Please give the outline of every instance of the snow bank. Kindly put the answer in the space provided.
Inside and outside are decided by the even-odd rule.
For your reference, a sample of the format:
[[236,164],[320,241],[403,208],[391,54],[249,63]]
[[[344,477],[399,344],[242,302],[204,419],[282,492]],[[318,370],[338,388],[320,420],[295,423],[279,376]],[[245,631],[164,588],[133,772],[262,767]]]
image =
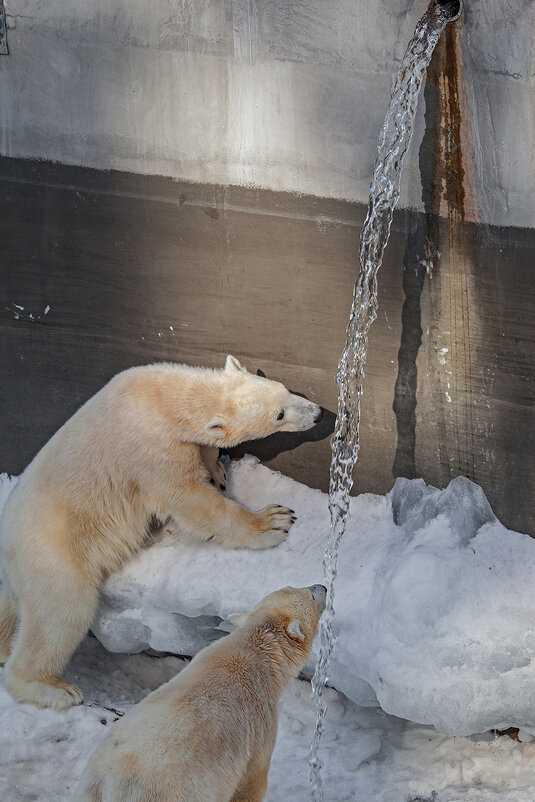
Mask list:
[[[341,547],[337,585],[335,629],[338,637],[333,656],[330,683],[361,706],[379,705],[388,713],[423,724],[429,723],[445,734],[468,734],[514,726],[535,733],[535,540],[504,528],[496,519],[481,489],[467,479],[457,478],[443,492],[426,486],[423,480],[399,480],[388,496],[363,495],[351,500],[351,519]],[[92,630],[110,651],[136,652],[148,649],[190,656],[225,632],[227,615],[251,608],[263,595],[285,584],[299,586],[322,581],[322,561],[328,524],[327,496],[267,469],[250,456],[229,466],[228,494],[253,510],[275,502],[295,508],[298,518],[286,542],[271,551],[223,550],[211,544],[196,544],[166,532],[107,582],[103,590],[101,608]]]

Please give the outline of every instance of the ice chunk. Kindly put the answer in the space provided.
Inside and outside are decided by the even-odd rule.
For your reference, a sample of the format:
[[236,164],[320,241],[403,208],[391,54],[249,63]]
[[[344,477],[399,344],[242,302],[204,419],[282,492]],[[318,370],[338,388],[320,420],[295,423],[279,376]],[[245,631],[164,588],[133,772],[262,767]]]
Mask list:
[[397,478],[390,495],[394,520],[396,524],[415,530],[423,528],[440,515],[447,517],[453,530],[457,532],[465,543],[472,539],[485,523],[494,522],[496,518],[481,487],[464,477],[460,476],[452,480],[446,489],[441,491],[431,486],[426,486],[423,479],[410,480],[403,478]]
[[[209,643],[225,635],[225,629],[219,629],[222,620],[217,616],[189,616],[151,608],[145,616],[141,609],[128,609],[120,611],[104,599],[97,618],[92,627],[92,631],[111,652],[134,653],[150,649],[158,651],[186,656],[194,655]],[[150,625],[144,621],[149,617]]]

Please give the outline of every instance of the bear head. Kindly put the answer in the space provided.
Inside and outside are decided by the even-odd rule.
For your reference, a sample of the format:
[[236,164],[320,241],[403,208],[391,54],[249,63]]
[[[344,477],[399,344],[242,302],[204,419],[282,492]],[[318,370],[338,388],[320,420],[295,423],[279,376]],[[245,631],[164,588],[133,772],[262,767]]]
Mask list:
[[223,447],[230,447],[245,441],[262,438],[279,431],[293,432],[306,430],[313,427],[321,418],[323,412],[320,406],[300,396],[290,393],[283,384],[248,372],[235,357],[228,355],[224,370],[220,372],[221,384],[221,392],[218,411],[205,424],[204,430],[207,443]]
[[297,674],[305,664],[310,652],[320,618],[325,608],[327,590],[322,584],[299,588],[288,586],[267,595],[250,613],[233,614],[228,617],[229,621],[239,627],[248,629],[276,640],[290,664],[293,674]]

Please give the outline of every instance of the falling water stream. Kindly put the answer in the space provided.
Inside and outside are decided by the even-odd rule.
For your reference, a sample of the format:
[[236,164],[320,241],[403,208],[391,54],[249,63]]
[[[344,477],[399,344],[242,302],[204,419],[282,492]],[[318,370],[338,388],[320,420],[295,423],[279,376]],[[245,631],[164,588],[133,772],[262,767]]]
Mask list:
[[322,763],[318,755],[327,710],[324,695],[334,641],[333,625],[334,615],[334,582],[336,578],[339,546],[346,527],[353,470],[358,457],[359,444],[360,403],[368,343],[369,329],[377,314],[377,274],[389,236],[394,209],[399,197],[403,159],[410,142],[419,92],[434,49],[444,26],[459,15],[459,3],[436,0],[418,22],[396,78],[385,120],[378,142],[378,152],[371,184],[368,211],[361,237],[359,254],[360,272],[354,288],[353,301],[347,328],[346,343],[338,365],[337,382],[339,388],[337,420],[332,441],[332,456],[330,470],[329,504],[331,524],[323,566],[326,586],[328,590],[326,609],[319,626],[320,652],[312,684],[317,710],[317,721],[309,758],[311,769],[311,802],[323,802],[323,789],[321,775]]

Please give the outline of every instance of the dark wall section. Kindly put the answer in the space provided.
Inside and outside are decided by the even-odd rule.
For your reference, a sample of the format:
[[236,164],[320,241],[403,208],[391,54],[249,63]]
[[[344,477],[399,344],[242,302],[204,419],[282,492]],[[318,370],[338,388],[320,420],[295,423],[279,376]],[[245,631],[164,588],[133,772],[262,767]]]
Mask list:
[[[1,260],[0,469],[17,475],[59,425],[114,373],[131,365],[166,360],[218,366],[229,352],[239,357],[251,371],[260,370],[335,412],[336,404],[335,368],[344,343],[364,207],[348,203],[255,190],[186,184],[165,179],[4,158],[0,164],[0,210]],[[425,216],[399,212],[379,277],[379,316],[372,328],[362,407],[361,453],[356,471],[355,492],[386,492],[397,475],[415,475],[442,486],[460,472],[481,483],[500,518],[511,527],[535,533],[534,481],[535,285],[532,268],[535,249],[535,232],[439,222],[441,251],[432,258]],[[270,465],[310,485],[327,489],[330,456],[329,437],[333,416],[327,415],[322,429],[303,438],[251,445]]]

